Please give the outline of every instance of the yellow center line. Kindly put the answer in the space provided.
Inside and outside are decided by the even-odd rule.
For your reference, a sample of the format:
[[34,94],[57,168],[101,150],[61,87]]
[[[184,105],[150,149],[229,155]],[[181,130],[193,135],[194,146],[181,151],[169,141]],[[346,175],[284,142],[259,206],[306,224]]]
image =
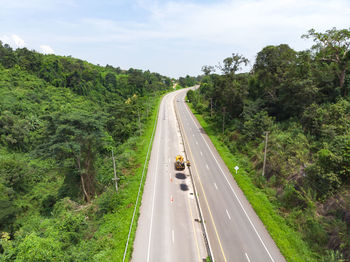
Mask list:
[[[188,146],[188,147],[195,170],[199,180],[200,184],[204,197],[212,222],[220,248],[225,262],[227,262],[224,252],[219,235],[216,227],[212,213],[209,205],[207,199],[202,183],[200,178],[199,173],[194,160],[192,152],[190,146],[188,142],[187,136],[185,132],[183,132],[184,134],[184,139],[185,139]],[[182,129],[183,131],[184,129],[184,128],[181,120],[178,122],[180,122]],[[201,222],[204,223],[204,221]]]

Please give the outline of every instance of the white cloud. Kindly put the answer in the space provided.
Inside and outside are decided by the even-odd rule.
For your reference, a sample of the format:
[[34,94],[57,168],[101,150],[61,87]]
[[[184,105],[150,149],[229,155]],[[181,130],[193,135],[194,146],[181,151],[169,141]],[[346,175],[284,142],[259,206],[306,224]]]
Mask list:
[[14,48],[23,48],[26,44],[24,40],[22,38],[15,34],[10,35],[12,36],[5,35],[0,38],[3,42],[8,44]]
[[17,35],[13,34],[11,35],[13,42],[14,40],[14,43],[17,47],[22,48],[26,45],[25,44],[24,40]]
[[138,5],[149,12],[149,17],[142,23],[136,23],[132,20],[126,21],[121,21],[96,18],[86,18],[81,20],[81,26],[99,34],[94,36],[90,34],[83,36],[76,35],[68,37],[72,42],[86,41],[97,42],[130,42],[144,40],[175,40],[191,42],[204,42],[214,44],[234,45],[238,47],[252,47],[258,44],[265,45],[277,41],[281,43],[300,42],[300,36],[312,28],[322,31],[334,26],[340,28],[349,27],[348,19],[350,15],[350,1],[344,0],[283,0],[229,0],[208,4],[188,2],[170,1],[161,2],[153,0],[139,0]]
[[40,50],[41,48],[42,53],[47,54],[54,54],[54,50],[48,45],[40,45]]

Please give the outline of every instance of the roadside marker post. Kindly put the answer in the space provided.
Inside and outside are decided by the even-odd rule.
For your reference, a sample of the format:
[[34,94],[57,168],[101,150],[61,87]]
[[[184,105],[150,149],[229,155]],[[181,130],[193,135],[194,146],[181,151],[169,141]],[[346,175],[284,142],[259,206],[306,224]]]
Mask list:
[[234,168],[236,171],[236,175],[237,173],[239,169],[239,168],[240,167],[236,166]]

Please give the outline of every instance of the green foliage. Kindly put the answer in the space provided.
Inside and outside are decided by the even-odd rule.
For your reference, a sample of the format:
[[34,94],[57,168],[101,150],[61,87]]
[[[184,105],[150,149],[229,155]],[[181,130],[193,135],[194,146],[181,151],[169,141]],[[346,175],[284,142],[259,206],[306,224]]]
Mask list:
[[36,233],[32,233],[27,235],[19,245],[17,251],[16,261],[28,261],[32,262],[41,261],[62,261],[64,257],[64,253],[62,252],[61,248],[62,243],[57,241],[54,237],[39,237]]
[[262,134],[266,131],[270,131],[272,129],[273,123],[273,118],[269,116],[268,115],[266,111],[260,111],[253,115],[245,114],[244,119],[242,130],[247,137],[252,140],[259,138],[261,138]]
[[350,49],[350,30],[346,29],[338,30],[335,27],[331,29],[326,31],[325,33],[317,32],[313,29],[309,30],[307,34],[302,36],[305,38],[312,38],[316,44],[312,48],[317,51],[316,56],[321,63],[325,63],[332,66],[333,70],[332,71],[337,75],[338,81],[338,85],[342,92],[342,96],[347,97],[347,86],[344,86],[347,72],[350,65],[349,53]]
[[[296,51],[285,44],[264,47],[257,55],[253,68],[249,73],[237,74],[239,64],[245,63],[244,57],[235,54],[223,60],[223,65],[219,65],[222,74],[214,74],[214,67],[206,66],[202,68],[204,75],[199,90],[188,92],[187,96],[195,110],[210,124],[206,129],[217,148],[224,151],[220,143],[224,143],[233,155],[227,162],[229,167],[236,158],[248,169],[249,179],[273,205],[271,212],[281,214],[284,220],[297,231],[310,248],[306,253],[308,257],[297,261],[308,261],[314,259],[321,261],[348,261],[350,258],[349,247],[350,226],[348,216],[350,207],[347,203],[350,183],[350,139],[349,68],[349,40],[350,33],[348,29],[339,30],[333,28],[323,33],[311,29],[305,37],[313,39],[315,43],[311,50]],[[238,182],[261,218],[266,225],[270,223],[261,212],[260,206],[251,195],[244,182],[237,176]],[[287,260],[294,261],[295,257],[290,254],[283,240],[276,240]],[[269,131],[264,177],[261,177],[264,159],[265,141],[264,131]],[[274,228],[267,226],[273,237]],[[222,137],[214,134],[221,134],[225,124],[225,131]],[[335,209],[334,202],[341,204]],[[289,238],[280,231],[282,237]]]
[[[218,135],[214,126],[204,120],[202,116],[195,111],[191,104],[190,106],[200,124],[208,135],[232,174],[235,174],[235,179],[250,203],[264,224],[284,256],[289,261],[316,261],[315,256],[308,246],[301,238],[301,234],[293,230],[278,213],[275,206],[271,203],[263,192],[253,184],[252,180],[249,174],[254,172],[250,169],[249,164],[242,164],[245,162],[244,157],[236,154],[233,156],[227,147],[227,143],[222,141],[222,137]],[[234,167],[237,165],[241,166],[237,175],[235,173]]]
[[[126,71],[111,66],[101,67],[70,57],[61,57],[53,55],[44,55],[25,49],[12,50],[9,46],[0,44],[0,233],[0,261],[108,261],[112,259],[119,261],[123,254],[130,221],[140,180],[140,165],[144,163],[157,111],[160,94],[172,88],[170,79],[155,73],[133,69]],[[117,166],[119,181],[119,193],[115,193],[113,177],[113,167],[110,154],[112,149],[117,157]]]

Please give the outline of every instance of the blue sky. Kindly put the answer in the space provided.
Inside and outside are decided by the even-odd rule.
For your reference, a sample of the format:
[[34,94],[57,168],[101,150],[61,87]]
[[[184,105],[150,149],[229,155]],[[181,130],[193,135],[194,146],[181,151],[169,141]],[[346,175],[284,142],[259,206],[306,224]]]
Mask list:
[[0,40],[9,44],[14,48],[23,46],[45,53],[54,53],[60,55],[70,55],[97,64],[119,66],[124,69],[132,67],[156,72],[173,77],[200,74],[202,65],[215,65],[233,52],[242,54],[252,61],[246,70],[252,66],[256,55],[264,46],[285,43],[297,50],[303,50],[312,46],[312,41],[301,39],[300,36],[312,28],[322,31],[335,27],[339,28],[350,28],[350,0],[224,0],[220,1],[208,0],[169,1],[165,0],[101,0],[97,1],[59,0],[0,0]]

